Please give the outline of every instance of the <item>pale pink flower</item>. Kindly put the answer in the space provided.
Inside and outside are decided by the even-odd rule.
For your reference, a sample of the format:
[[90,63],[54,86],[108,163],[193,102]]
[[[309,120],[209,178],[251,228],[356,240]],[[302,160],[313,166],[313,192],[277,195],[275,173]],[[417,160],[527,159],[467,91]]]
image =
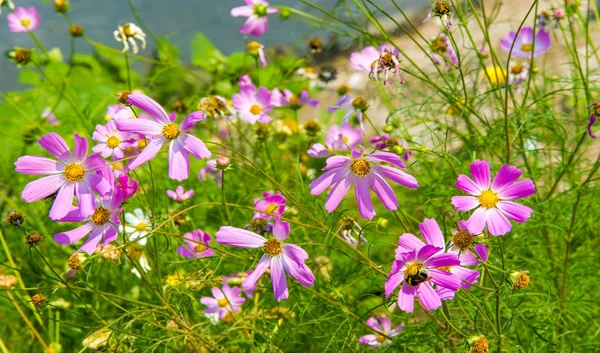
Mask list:
[[245,35],[262,36],[268,28],[268,14],[273,14],[279,12],[279,9],[274,7],[270,7],[268,2],[263,0],[245,0],[247,6],[242,6],[236,7],[231,10],[231,16],[236,17],[249,17],[240,29],[240,33]]
[[191,189],[187,191],[184,191],[184,188],[181,186],[177,186],[175,191],[171,190],[167,190],[166,193],[169,197],[178,202],[182,202],[190,198],[194,195],[194,191],[195,190]]
[[25,32],[32,31],[38,28],[41,20],[41,16],[40,15],[34,6],[31,6],[27,8],[21,7],[17,7],[14,12],[7,15],[8,25],[10,32]]

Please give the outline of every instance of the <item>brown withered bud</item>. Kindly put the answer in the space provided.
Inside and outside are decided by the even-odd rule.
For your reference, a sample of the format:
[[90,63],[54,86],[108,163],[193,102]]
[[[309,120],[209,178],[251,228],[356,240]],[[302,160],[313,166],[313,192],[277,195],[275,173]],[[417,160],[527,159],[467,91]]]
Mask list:
[[45,240],[45,237],[37,232],[33,231],[26,235],[25,239],[25,243],[29,246],[35,246],[39,244]]
[[15,210],[12,210],[7,212],[6,219],[6,223],[17,227],[20,229],[22,224],[24,223],[24,219],[23,215],[19,212]]

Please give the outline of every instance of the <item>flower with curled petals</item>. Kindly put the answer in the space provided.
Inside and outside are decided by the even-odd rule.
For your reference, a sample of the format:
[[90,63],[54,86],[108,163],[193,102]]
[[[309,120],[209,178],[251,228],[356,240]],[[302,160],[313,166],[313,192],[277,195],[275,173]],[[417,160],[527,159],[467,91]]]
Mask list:
[[[331,213],[336,209],[353,184],[360,214],[363,218],[372,219],[376,214],[371,200],[370,189],[372,189],[388,210],[397,210],[398,200],[394,192],[386,180],[386,178],[409,188],[415,188],[419,187],[417,180],[412,176],[399,169],[406,167],[401,158],[395,154],[388,152],[375,152],[365,156],[361,148],[352,150],[352,158],[345,156],[333,156],[328,158],[326,162],[325,173],[310,183],[311,195],[318,195],[330,187],[332,187],[328,194],[325,204],[325,209]],[[390,163],[397,168],[376,163]]]
[[199,159],[210,157],[211,153],[202,141],[193,135],[184,132],[191,129],[197,121],[204,120],[204,113],[200,111],[189,114],[180,125],[175,123],[176,113],[168,115],[162,107],[156,101],[141,93],[135,92],[126,95],[127,102],[132,105],[141,109],[150,115],[149,119],[144,118],[130,119],[120,119],[115,121],[118,130],[126,132],[136,133],[146,136],[149,141],[137,157],[128,165],[131,171],[155,157],[164,144],[169,144],[169,178],[180,181],[188,178],[190,165],[189,154]]
[[377,348],[383,346],[389,345],[391,342],[390,338],[397,336],[404,327],[404,324],[400,324],[394,328],[392,328],[390,319],[384,316],[370,317],[366,322],[367,326],[368,326],[374,330],[374,333],[362,336],[359,339],[359,344],[364,344],[368,345],[372,348]]
[[452,196],[452,203],[460,213],[475,209],[467,222],[467,228],[470,233],[475,234],[482,232],[486,226],[490,234],[497,236],[505,234],[511,230],[512,226],[508,218],[518,222],[524,222],[532,215],[533,209],[511,201],[535,194],[535,185],[528,179],[515,182],[523,174],[519,168],[504,164],[492,181],[490,173],[490,167],[487,161],[477,160],[471,164],[470,170],[474,180],[463,174],[459,175],[456,183],[456,187],[472,196]]
[[50,218],[56,220],[66,216],[70,210],[74,194],[79,206],[79,211],[82,217],[90,216],[94,211],[94,190],[103,196],[112,190],[112,185],[96,172],[107,167],[100,155],[96,153],[88,156],[88,140],[74,133],[75,145],[73,153],[62,137],[55,133],[49,133],[38,140],[39,145],[59,160],[54,160],[49,158],[36,156],[21,156],[15,163],[16,171],[22,174],[39,175],[48,175],[26,185],[22,193],[22,198],[27,202],[34,202],[56,194],[53,205],[49,213]]
[[167,190],[166,192],[169,197],[174,200],[178,202],[182,202],[190,198],[194,195],[194,190],[192,189],[185,191],[183,187],[181,186],[177,186],[175,191],[171,190]]
[[296,245],[284,243],[290,232],[290,228],[289,223],[276,219],[273,226],[273,238],[268,239],[256,233],[246,230],[229,226],[223,226],[216,234],[216,239],[217,243],[241,248],[262,248],[264,253],[253,272],[242,282],[242,288],[251,288],[255,286],[259,278],[269,269],[274,293],[276,300],[280,301],[288,298],[289,295],[286,278],[286,274],[297,280],[304,286],[313,286],[315,278],[314,275],[305,263],[308,258],[306,251]]

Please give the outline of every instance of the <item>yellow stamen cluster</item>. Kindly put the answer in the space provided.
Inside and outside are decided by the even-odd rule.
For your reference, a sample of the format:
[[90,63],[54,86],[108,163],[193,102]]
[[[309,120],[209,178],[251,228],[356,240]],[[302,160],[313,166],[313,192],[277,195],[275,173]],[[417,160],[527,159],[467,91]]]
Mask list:
[[489,343],[487,339],[485,337],[481,336],[476,340],[472,343],[470,343],[471,348],[470,352],[475,353],[488,353],[489,351]]
[[353,174],[358,177],[363,177],[367,176],[370,172],[371,168],[371,163],[366,160],[362,158],[354,161],[352,163],[350,168]]
[[531,44],[524,44],[521,46],[521,50],[524,52],[532,52],[533,50],[533,45]]
[[148,225],[144,222],[142,222],[138,223],[135,227],[136,230],[138,231],[142,231],[146,230],[147,226]]
[[478,199],[481,206],[488,209],[494,208],[500,200],[497,193],[492,191],[493,190],[487,190],[482,192],[480,196],[478,196]]
[[84,170],[82,165],[80,164],[74,163],[65,167],[64,171],[65,177],[68,181],[73,182],[77,182],[82,180],[84,176]]
[[194,247],[194,251],[198,253],[202,253],[206,250],[206,246],[203,244],[198,244]]
[[366,108],[367,104],[367,102],[364,98],[360,97],[358,97],[354,99],[353,98],[352,105],[355,109],[362,109]]
[[435,52],[442,55],[446,53],[448,50],[448,45],[444,37],[440,36],[439,36],[431,43],[432,47]]
[[27,19],[23,19],[20,21],[22,26],[27,27],[29,27],[31,23],[31,20]]
[[91,217],[92,223],[95,225],[100,226],[105,224],[109,222],[110,218],[110,211],[103,207],[97,207]]
[[262,112],[262,108],[258,105],[255,104],[251,106],[249,111],[254,115],[257,115],[261,113]]
[[82,267],[79,259],[77,255],[75,254],[70,257],[67,264],[70,269],[78,271],[82,269]]
[[406,266],[406,268],[404,272],[406,277],[411,276],[413,276],[417,274],[423,270],[424,265],[421,263],[417,261],[413,261]]
[[229,301],[225,297],[218,300],[218,305],[221,307],[227,307],[229,305]]
[[265,253],[270,256],[274,256],[278,255],[281,251],[281,243],[279,242],[275,239],[269,239],[264,244],[263,249],[264,253]]
[[277,209],[278,211],[279,205],[272,203],[270,203],[266,208],[266,210],[265,210],[267,214],[273,214]]
[[215,116],[224,114],[227,110],[226,104],[220,99],[215,96],[211,96],[205,99],[204,99],[202,103],[200,104],[199,109],[203,111],[209,115],[214,117]]
[[172,123],[169,124],[164,126],[162,130],[162,135],[169,140],[174,139],[179,135],[179,128],[178,124]]
[[106,143],[109,148],[113,148],[113,149],[119,146],[120,142],[119,138],[115,136],[110,136],[107,140],[107,142]]
[[513,284],[513,288],[518,289],[520,289],[526,287],[530,284],[530,277],[527,273],[526,271],[523,271],[519,272],[517,277]]
[[512,65],[510,71],[511,69],[511,73],[517,75],[515,74],[519,74],[523,72],[524,68],[525,67],[520,64],[516,63]]
[[453,239],[452,240],[456,246],[462,250],[464,250],[468,249],[472,246],[473,242],[473,238],[469,232],[467,231],[458,231],[453,235]]
[[296,95],[292,95],[289,99],[289,103],[292,105],[298,105],[299,103],[299,99]]
[[433,9],[433,13],[437,16],[441,16],[450,15],[451,11],[450,6],[447,1],[438,1],[435,5]]
[[123,34],[127,37],[132,37],[136,35],[137,34],[134,30],[133,32],[130,24],[125,24],[123,27]]
[[142,139],[137,142],[137,147],[140,153],[143,149],[147,146],[147,140],[143,139]]

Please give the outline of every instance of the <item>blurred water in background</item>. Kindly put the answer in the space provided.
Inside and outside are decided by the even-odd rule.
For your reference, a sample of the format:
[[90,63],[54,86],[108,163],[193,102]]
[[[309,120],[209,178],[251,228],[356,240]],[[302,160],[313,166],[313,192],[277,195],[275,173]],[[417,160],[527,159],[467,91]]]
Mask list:
[[[196,32],[203,32],[222,51],[226,54],[244,49],[244,40],[238,30],[246,18],[234,18],[230,16],[230,9],[244,4],[244,0],[131,0],[134,6],[144,22],[156,36],[170,36],[171,42],[177,45],[181,51],[181,59],[186,62],[190,61],[190,42]],[[123,45],[115,41],[112,34],[119,23],[136,22],[126,0],[71,0],[71,8],[69,15],[73,23],[84,26],[86,35],[92,39],[108,46],[121,49]],[[67,61],[69,37],[65,19],[55,12],[52,1],[30,0],[13,0],[16,6],[36,6],[42,17],[41,26],[34,32],[46,48],[59,47]],[[295,43],[310,31],[312,35],[318,35],[324,39],[328,37],[328,32],[314,28],[296,19],[281,20],[277,14],[269,17],[269,30],[258,40],[267,47]],[[4,7],[0,19],[0,49],[2,53],[16,45],[27,48],[36,46],[27,33],[11,33],[8,29],[6,17],[8,10]],[[18,82],[19,71],[12,62],[3,57],[0,60],[0,91],[4,92],[28,87]],[[291,6],[321,17],[324,16],[297,0],[272,0],[270,4]],[[397,4],[405,10],[424,5],[427,0],[396,0]],[[76,52],[92,52],[93,47],[81,39],[76,39]],[[395,7],[391,0],[377,0],[378,6],[391,13],[396,13]],[[335,0],[311,0],[324,9],[331,9],[339,2]],[[148,38],[148,47],[139,54],[152,57],[152,39]]]

